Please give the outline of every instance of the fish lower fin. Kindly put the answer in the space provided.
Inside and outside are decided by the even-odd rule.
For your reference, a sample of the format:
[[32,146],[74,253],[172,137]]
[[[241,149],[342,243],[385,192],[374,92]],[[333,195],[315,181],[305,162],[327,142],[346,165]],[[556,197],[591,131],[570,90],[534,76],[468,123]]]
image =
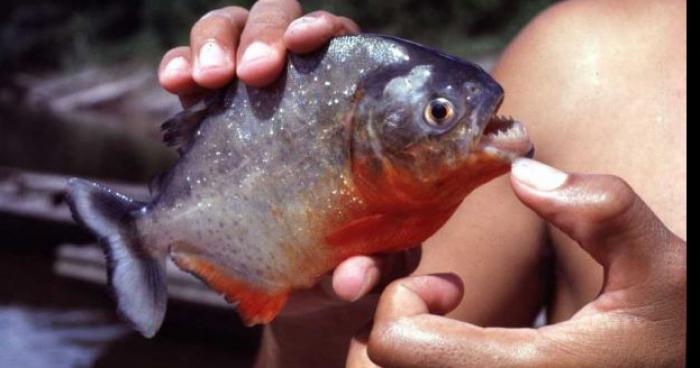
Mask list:
[[145,203],[135,201],[98,184],[74,178],[69,180],[67,201],[75,220],[91,230],[97,237],[104,249],[107,258],[108,278],[111,289],[117,301],[119,311],[144,337],[152,337],[160,327],[164,318],[167,300],[167,291],[165,279],[165,254],[154,255],[142,246],[134,225],[133,212],[144,207]]
[[289,295],[289,289],[270,291],[253,287],[230,276],[218,265],[200,256],[174,251],[171,255],[175,263],[184,270],[193,274],[202,280],[211,288],[224,295],[228,302],[237,304],[237,310],[244,323],[248,326],[269,323],[277,316],[286,303]]

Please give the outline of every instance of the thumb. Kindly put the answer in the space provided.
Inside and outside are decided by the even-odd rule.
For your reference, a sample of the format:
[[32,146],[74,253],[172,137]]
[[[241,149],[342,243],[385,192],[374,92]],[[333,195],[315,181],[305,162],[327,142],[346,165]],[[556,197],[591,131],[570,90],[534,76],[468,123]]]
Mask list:
[[624,180],[616,176],[566,173],[531,159],[518,159],[512,164],[511,181],[514,191],[521,201],[543,218],[575,240],[598,262],[604,266],[606,274],[606,291],[612,291],[633,286],[651,278],[649,276],[660,268],[681,261],[680,252],[683,242],[670,232],[643,201]]

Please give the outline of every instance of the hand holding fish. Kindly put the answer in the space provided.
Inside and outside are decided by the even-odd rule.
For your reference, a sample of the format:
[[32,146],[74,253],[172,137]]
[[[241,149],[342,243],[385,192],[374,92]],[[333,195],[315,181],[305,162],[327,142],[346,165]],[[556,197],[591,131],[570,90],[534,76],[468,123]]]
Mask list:
[[474,325],[441,317],[456,307],[462,297],[464,285],[452,274],[417,276],[395,281],[382,294],[366,349],[365,339],[356,339],[351,348],[349,367],[372,367],[366,357],[383,367],[507,367],[654,366],[684,366],[684,349],[682,341],[685,334],[686,302],[686,243],[671,232],[622,179],[604,175],[567,174],[529,159],[519,159],[514,163],[511,178],[513,189],[520,200],[542,217],[578,242],[605,270],[605,283],[599,296],[567,321],[536,329],[481,328]]
[[313,51],[325,44],[330,37],[359,32],[359,28],[352,20],[322,11],[311,12],[303,17],[301,7],[296,0],[271,0],[257,2],[249,11],[241,7],[231,6],[211,11],[202,17],[191,29],[190,45],[173,48],[164,55],[159,68],[159,79],[163,88],[178,95],[186,106],[206,94],[206,89],[220,88],[236,77],[248,85],[261,87],[275,80],[281,73],[286,60],[287,51],[302,53]]

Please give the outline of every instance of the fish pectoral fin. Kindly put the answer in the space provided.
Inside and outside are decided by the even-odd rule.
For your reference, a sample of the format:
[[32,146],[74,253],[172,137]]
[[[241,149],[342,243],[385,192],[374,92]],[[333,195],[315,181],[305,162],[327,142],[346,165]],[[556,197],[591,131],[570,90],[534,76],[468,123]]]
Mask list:
[[425,214],[376,214],[357,219],[349,222],[334,231],[326,237],[327,244],[333,246],[341,259],[356,255],[398,251],[419,245],[442,226],[454,211],[454,209]]
[[388,225],[393,225],[393,222],[386,222],[386,216],[382,214],[376,214],[353,220],[334,230],[334,231],[325,237],[328,244],[336,246],[347,246],[348,244],[359,243],[364,241],[368,233],[368,231],[376,234],[378,228],[386,227]]
[[396,246],[395,238],[395,234],[399,233],[404,220],[403,218],[382,214],[375,214],[350,221],[326,236],[326,242],[330,245],[335,247],[341,254],[342,258],[360,254],[368,254],[390,250]]
[[226,300],[230,303],[237,304],[237,309],[242,320],[248,326],[269,323],[277,316],[287,301],[290,290],[286,289],[273,291],[254,287],[227,274],[223,267],[201,256],[174,252],[171,255],[175,263],[184,270],[193,274],[202,280],[211,288],[224,295]]

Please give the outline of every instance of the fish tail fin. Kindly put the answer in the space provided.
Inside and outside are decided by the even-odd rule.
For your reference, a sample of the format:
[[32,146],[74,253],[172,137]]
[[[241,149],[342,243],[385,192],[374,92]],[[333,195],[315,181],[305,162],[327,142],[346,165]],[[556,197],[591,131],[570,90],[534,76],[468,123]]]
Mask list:
[[75,220],[91,230],[96,235],[106,254],[109,284],[117,302],[119,311],[144,337],[152,337],[161,326],[165,314],[167,299],[167,292],[165,280],[165,253],[158,255],[144,248],[136,230],[133,213],[146,205],[95,183],[74,178],[69,180],[67,201]]

